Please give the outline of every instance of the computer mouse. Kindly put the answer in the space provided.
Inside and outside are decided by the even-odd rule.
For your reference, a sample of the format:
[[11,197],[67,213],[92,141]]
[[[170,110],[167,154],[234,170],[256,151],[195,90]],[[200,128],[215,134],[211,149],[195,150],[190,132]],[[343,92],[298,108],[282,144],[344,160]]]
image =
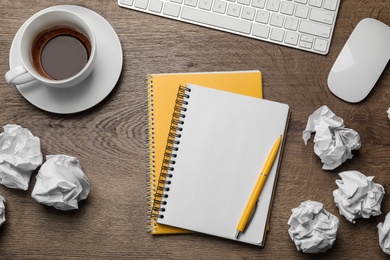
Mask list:
[[328,76],[327,84],[331,92],[338,97],[346,101],[354,103],[362,101],[367,96],[374,86],[385,68],[390,58],[390,27],[387,25],[373,18],[365,18],[358,23],[345,44],[332,67]]

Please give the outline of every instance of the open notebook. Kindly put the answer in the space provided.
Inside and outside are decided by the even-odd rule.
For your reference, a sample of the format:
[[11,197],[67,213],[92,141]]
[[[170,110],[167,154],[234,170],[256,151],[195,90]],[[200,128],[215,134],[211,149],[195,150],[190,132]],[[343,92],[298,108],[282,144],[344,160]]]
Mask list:
[[181,87],[178,93],[176,111],[172,119],[171,138],[167,143],[166,152],[170,164],[161,171],[160,182],[164,186],[158,223],[231,239],[261,246],[264,245],[268,219],[270,214],[273,196],[276,184],[282,149],[280,149],[267,181],[259,198],[258,204],[251,221],[245,232],[237,240],[235,237],[237,225],[267,157],[277,138],[282,135],[285,140],[285,133],[288,127],[289,109],[288,105],[280,103],[190,84],[185,87]]
[[[149,191],[149,208],[152,208],[165,150],[177,93],[180,85],[185,85],[189,83],[204,85],[209,87],[259,98],[262,98],[262,76],[260,71],[227,71],[225,72],[184,73],[150,74],[146,76],[148,93],[148,132],[149,154],[149,171],[148,175]],[[189,232],[189,231],[156,223],[157,219],[153,216],[150,216],[148,230],[153,234],[167,234]]]

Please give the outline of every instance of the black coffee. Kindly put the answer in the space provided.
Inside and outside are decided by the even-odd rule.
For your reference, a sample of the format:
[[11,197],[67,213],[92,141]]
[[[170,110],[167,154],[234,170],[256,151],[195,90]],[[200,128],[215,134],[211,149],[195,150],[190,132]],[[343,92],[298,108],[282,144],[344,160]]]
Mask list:
[[39,34],[34,41],[32,49],[32,55],[34,66],[41,75],[47,78],[58,80],[66,79],[75,75],[84,68],[88,61],[90,53],[91,47],[87,37],[72,28],[64,27],[57,27],[45,31]]

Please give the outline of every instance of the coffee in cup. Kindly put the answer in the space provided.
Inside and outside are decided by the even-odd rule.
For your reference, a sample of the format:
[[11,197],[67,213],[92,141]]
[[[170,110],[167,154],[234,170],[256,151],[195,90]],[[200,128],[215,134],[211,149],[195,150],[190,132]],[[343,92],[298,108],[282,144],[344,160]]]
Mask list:
[[31,50],[33,65],[39,74],[46,78],[56,80],[63,80],[72,77],[82,70],[88,62],[91,51],[91,45],[87,37],[83,34],[70,27],[54,27],[40,33],[34,40]]
[[60,9],[51,10],[49,9],[40,12],[29,19],[21,29],[19,48],[21,59],[21,64],[9,70],[5,76],[8,83],[15,85],[23,84],[32,81],[37,80],[46,85],[54,87],[68,87],[76,85],[85,79],[92,71],[94,67],[96,59],[96,40],[92,29],[87,22],[82,17],[75,13],[68,10]]

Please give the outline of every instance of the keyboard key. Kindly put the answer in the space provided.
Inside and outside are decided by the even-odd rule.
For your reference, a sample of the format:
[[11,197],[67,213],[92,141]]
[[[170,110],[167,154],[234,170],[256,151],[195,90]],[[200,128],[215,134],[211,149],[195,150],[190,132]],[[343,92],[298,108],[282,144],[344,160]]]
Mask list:
[[295,5],[293,3],[289,2],[286,2],[286,1],[282,3],[281,9],[281,13],[288,15],[292,15],[294,12]]
[[309,19],[313,21],[315,21],[328,24],[333,24],[334,18],[334,13],[317,9],[313,8],[311,11]]
[[319,39],[317,38],[315,41],[314,47],[313,48],[318,51],[323,52],[325,53],[327,49],[328,45],[328,41],[327,40]]
[[299,31],[305,33],[313,35],[318,36],[325,38],[329,38],[330,36],[331,31],[331,27],[324,25],[306,21],[301,21],[299,28]]
[[165,3],[163,13],[170,16],[177,17],[178,17],[180,12],[181,6],[176,4],[168,3],[169,2]]
[[136,0],[135,3],[135,7],[146,10],[147,4],[148,4],[148,0]]
[[299,20],[297,18],[291,17],[286,17],[285,27],[286,29],[296,31],[298,27]]
[[202,0],[198,3],[200,4],[198,5],[200,9],[209,10],[211,10],[212,2],[212,0]]
[[297,45],[298,42],[299,34],[295,32],[289,31],[286,32],[285,43],[293,45]]
[[309,5],[312,6],[317,7],[321,7],[322,5],[323,0],[309,0]]
[[277,12],[279,11],[280,3],[282,1],[278,0],[269,0],[267,1],[267,5],[266,9],[270,11]]
[[272,26],[281,27],[283,26],[284,18],[284,16],[279,14],[274,14],[276,13],[272,14],[271,18],[271,22],[270,23]]
[[270,14],[269,12],[260,10],[257,13],[256,17],[256,21],[260,23],[267,24],[269,20]]
[[231,16],[238,17],[239,17],[239,16],[241,12],[241,6],[236,4],[229,4],[227,14]]
[[273,28],[271,34],[270,38],[275,41],[281,42],[283,41],[284,33],[285,31],[281,29]]
[[269,37],[270,27],[268,26],[263,25],[259,24],[255,24],[254,27],[252,34],[255,36],[260,37],[266,39]]
[[125,5],[132,6],[134,1],[135,0],[121,0],[120,3]]
[[244,19],[252,21],[254,19],[256,11],[254,8],[248,7],[244,7],[242,13],[241,17]]
[[197,6],[198,0],[184,0],[184,4],[189,6],[196,7]]
[[160,0],[151,0],[150,2],[149,9],[150,11],[160,13],[162,10],[163,2]]
[[209,12],[197,9],[187,8],[189,7],[183,7],[181,18],[185,19],[190,21],[217,27],[223,29],[230,30],[241,33],[248,34],[250,33],[252,27],[252,23],[247,21],[241,20],[226,16],[216,14],[216,13]]
[[295,13],[296,18],[297,17],[306,19],[308,17],[309,9],[308,7],[300,5],[297,5]]
[[253,0],[252,2],[252,6],[258,8],[262,8],[262,10],[265,6],[265,0]]
[[240,4],[249,5],[250,4],[250,0],[238,0],[239,5]]
[[337,7],[338,1],[339,0],[324,0],[324,8],[330,10],[335,11]]
[[299,46],[307,49],[311,49],[312,47],[312,43],[303,41],[300,41],[299,44]]
[[215,3],[213,7],[213,11],[219,13],[224,14],[226,12],[227,4],[225,1],[219,0],[215,0]]

